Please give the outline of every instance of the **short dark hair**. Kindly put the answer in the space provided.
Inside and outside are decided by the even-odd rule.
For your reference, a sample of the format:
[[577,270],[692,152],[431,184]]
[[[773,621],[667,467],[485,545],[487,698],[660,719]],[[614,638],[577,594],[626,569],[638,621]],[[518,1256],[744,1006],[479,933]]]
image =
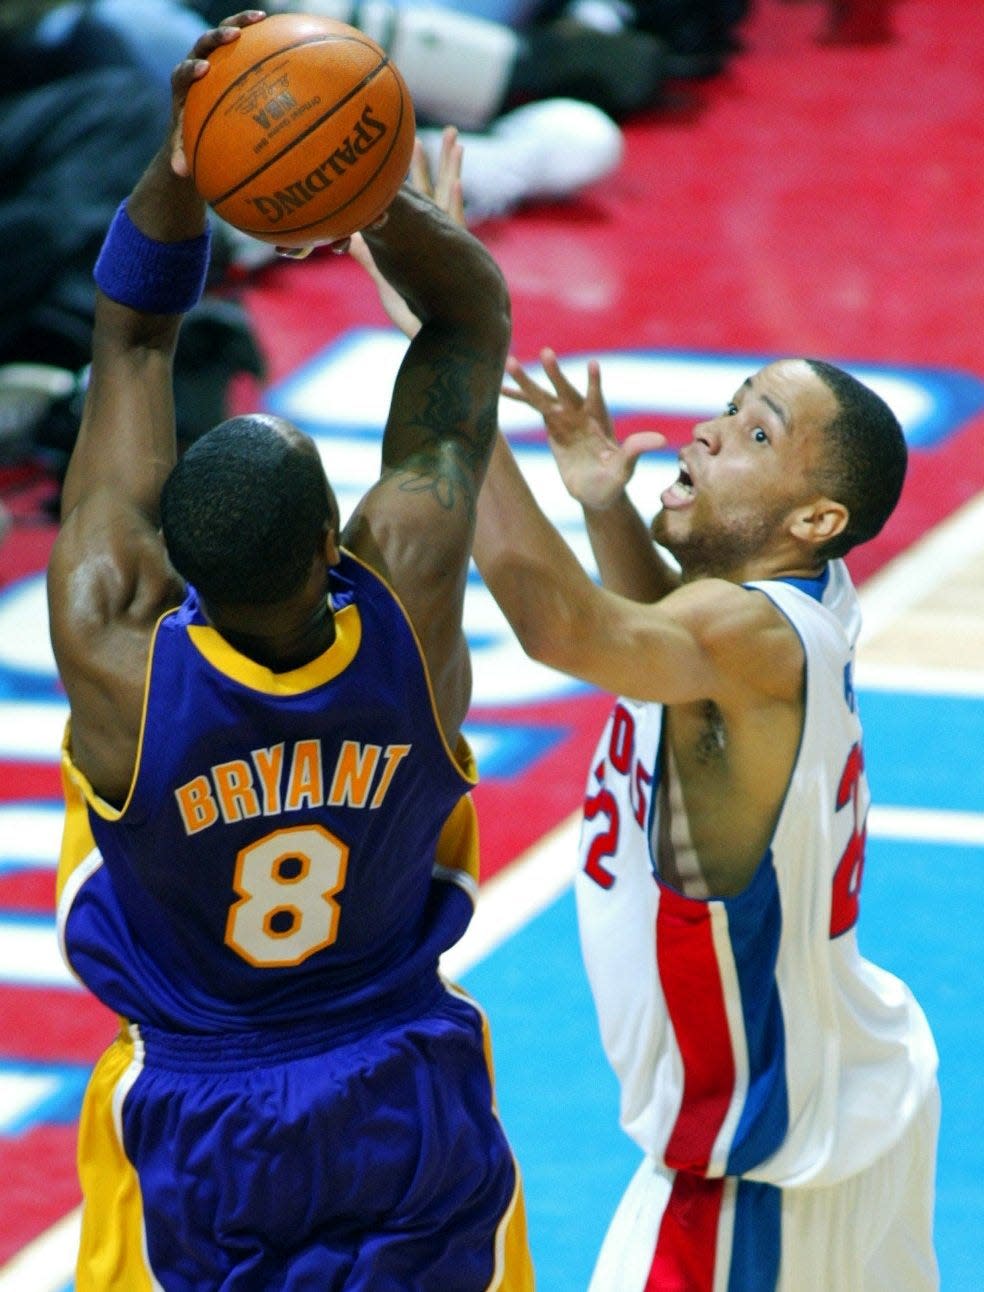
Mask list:
[[336,523],[331,495],[316,448],[298,432],[262,414],[234,417],[213,428],[190,446],[168,476],[161,495],[161,524],[164,541],[174,569],[208,601],[217,604],[268,604],[289,597],[303,585],[329,524]]
[[848,508],[849,516],[846,528],[818,552],[824,560],[840,557],[857,545],[874,537],[880,532],[899,500],[906,472],[908,452],[900,423],[886,402],[869,387],[844,370],[824,360],[806,359],[807,364],[831,391],[837,401],[838,411],[825,428],[824,464],[818,482],[828,496]]

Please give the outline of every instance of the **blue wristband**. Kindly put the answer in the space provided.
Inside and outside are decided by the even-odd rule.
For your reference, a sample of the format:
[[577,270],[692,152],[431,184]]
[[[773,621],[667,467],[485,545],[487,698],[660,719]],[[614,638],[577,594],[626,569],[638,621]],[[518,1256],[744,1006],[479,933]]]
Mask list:
[[130,219],[123,202],[119,207],[108,231],[94,268],[95,283],[105,295],[117,302],[144,313],[167,315],[185,313],[197,303],[203,292],[209,262],[210,229],[191,239],[178,242],[159,242],[145,235]]

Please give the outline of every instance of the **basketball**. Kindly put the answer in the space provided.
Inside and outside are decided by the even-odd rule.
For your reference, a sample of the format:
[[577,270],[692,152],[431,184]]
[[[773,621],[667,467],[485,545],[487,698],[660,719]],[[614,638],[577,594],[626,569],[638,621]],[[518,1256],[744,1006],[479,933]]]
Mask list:
[[377,43],[348,24],[312,15],[280,13],[243,29],[239,38],[209,55],[210,70],[190,87],[184,110],[182,141],[196,189],[219,217],[254,237],[279,246],[296,248],[342,239],[372,223],[387,208],[408,173],[416,133],[412,100],[400,73]]

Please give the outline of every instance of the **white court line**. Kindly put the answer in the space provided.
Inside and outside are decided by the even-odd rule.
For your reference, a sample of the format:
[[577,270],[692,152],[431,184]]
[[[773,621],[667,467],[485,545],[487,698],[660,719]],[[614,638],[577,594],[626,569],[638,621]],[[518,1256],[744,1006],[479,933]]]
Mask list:
[[[448,977],[458,979],[559,898],[571,884],[578,866],[577,847],[581,815],[579,809],[547,834],[505,870],[482,885],[473,919],[464,937],[442,957],[441,968]],[[82,989],[60,958],[54,922],[32,922],[27,926],[0,921],[0,982]],[[868,833],[872,837],[918,842],[975,846],[984,845],[984,813],[978,813],[872,805],[868,818]]]
[[582,812],[577,810],[502,871],[481,886],[474,916],[463,938],[441,957],[441,968],[446,975],[455,979],[479,962],[556,900],[570,886],[577,868],[577,846]]
[[[475,916],[463,939],[442,957],[442,971],[456,980],[557,899],[572,882],[576,868],[580,811],[576,811],[512,864],[507,871],[483,884]],[[80,1235],[81,1208],[77,1208],[24,1248],[0,1270],[0,1292],[58,1292],[71,1278]],[[868,828],[874,837],[976,844],[984,844],[984,814],[871,807]]]
[[12,762],[29,761],[56,765],[60,760],[60,753],[69,707],[61,701],[25,701],[19,700],[0,700],[0,758]]
[[984,492],[940,524],[912,548],[902,553],[866,582],[860,592],[863,619],[860,641],[861,646],[889,627],[904,613],[972,559],[984,551]]
[[81,1222],[81,1207],[77,1207],[17,1253],[0,1271],[0,1292],[59,1292],[72,1277],[79,1243]]
[[19,865],[55,869],[61,844],[64,813],[61,801],[54,803],[21,803],[15,802],[0,804],[0,870],[6,865]]
[[16,1066],[5,1068],[0,1062],[0,1135],[9,1135],[18,1124],[22,1124],[26,1116],[33,1115],[37,1109],[58,1092],[61,1083],[58,1075],[51,1071],[30,1072]]
[[83,990],[82,986],[67,967],[61,956],[54,919],[23,919],[0,917],[0,983],[35,987],[62,988],[78,991]]
[[[454,979],[485,958],[561,896],[572,883],[578,867],[577,849],[581,818],[579,809],[480,889],[475,916],[464,937],[441,958],[442,970]],[[872,805],[868,817],[868,832],[871,837],[916,842],[975,846],[984,844],[984,813],[906,808]]]
[[927,666],[874,663],[866,663],[863,659],[858,662],[854,682],[859,690],[872,690],[959,697],[963,698],[984,696],[984,670],[966,670]]
[[868,816],[868,834],[873,837],[902,841],[975,846],[984,846],[984,813],[891,807],[872,804]]

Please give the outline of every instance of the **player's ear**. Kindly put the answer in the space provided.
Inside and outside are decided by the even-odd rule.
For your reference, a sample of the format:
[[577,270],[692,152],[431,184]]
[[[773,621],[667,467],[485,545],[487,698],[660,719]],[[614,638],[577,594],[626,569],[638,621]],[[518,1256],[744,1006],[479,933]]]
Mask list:
[[796,539],[815,547],[821,547],[844,531],[849,521],[849,512],[846,506],[825,496],[821,496],[797,509],[793,514],[790,532]]
[[340,551],[335,527],[330,524],[326,524],[324,536],[324,545],[323,549],[326,562],[328,566],[334,566],[338,564],[340,560]]

